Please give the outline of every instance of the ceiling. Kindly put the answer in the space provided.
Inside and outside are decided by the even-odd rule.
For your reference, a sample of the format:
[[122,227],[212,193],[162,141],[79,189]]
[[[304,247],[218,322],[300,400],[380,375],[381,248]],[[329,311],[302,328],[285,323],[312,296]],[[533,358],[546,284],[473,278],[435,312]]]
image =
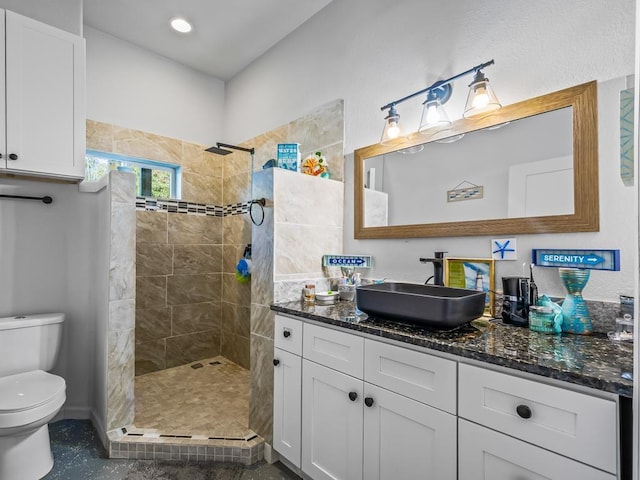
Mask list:
[[[100,0],[84,0],[84,21],[86,25],[124,40],[225,81],[230,79],[332,1],[327,0]],[[194,28],[190,34],[180,34],[170,29],[169,20],[177,16],[184,17],[192,23]]]

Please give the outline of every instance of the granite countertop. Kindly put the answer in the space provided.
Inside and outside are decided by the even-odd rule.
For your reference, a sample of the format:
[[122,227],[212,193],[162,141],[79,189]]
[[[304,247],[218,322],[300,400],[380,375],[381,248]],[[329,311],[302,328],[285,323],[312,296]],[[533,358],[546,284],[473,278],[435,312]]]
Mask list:
[[308,306],[299,301],[275,304],[270,307],[274,311],[304,318],[422,347],[543,376],[632,398],[633,344],[623,342],[613,342],[604,335],[592,335],[588,336],[567,334],[551,335],[534,332],[528,329],[505,324],[500,320],[492,319],[483,326],[468,324],[452,330],[438,330],[355,314],[354,303],[341,301],[334,305],[326,306],[318,305]]

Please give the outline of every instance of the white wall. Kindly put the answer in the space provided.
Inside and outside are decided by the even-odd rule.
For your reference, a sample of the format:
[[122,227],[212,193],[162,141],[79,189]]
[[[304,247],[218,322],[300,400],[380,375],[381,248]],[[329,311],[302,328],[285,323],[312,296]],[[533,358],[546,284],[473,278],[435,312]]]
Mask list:
[[[380,106],[446,77],[493,58],[497,63],[485,70],[504,105],[592,80],[604,81],[634,72],[634,1],[624,0],[612,3],[596,0],[538,1],[515,0],[507,2],[500,0],[447,2],[364,0],[336,0],[227,84],[226,107],[227,139],[237,142],[284,123],[335,97],[345,98],[347,175],[352,176],[352,150],[377,142],[383,126]],[[498,276],[520,274],[523,262],[530,262],[530,248],[621,248],[622,272],[594,272],[584,294],[587,299],[617,301],[617,294],[633,294],[632,258],[636,255],[631,240],[636,233],[636,218],[625,216],[623,205],[631,205],[633,189],[621,187],[618,171],[617,123],[600,126],[600,163],[601,233],[556,235],[518,236],[519,261],[498,265]],[[418,263],[418,258],[443,249],[451,256],[488,256],[490,237],[354,241],[352,178],[347,177],[345,220],[345,252],[374,255],[374,275],[421,282],[431,275],[431,267]],[[540,269],[538,287],[551,293],[563,293],[555,269]],[[416,128],[420,114],[420,100],[404,102],[398,109],[403,122]],[[457,118],[452,112],[461,112],[466,98],[465,80],[459,80],[447,108],[452,118]],[[608,119],[616,115],[615,90],[625,86],[622,80],[608,92]]]
[[87,50],[87,118],[94,120],[206,145],[225,140],[223,134],[224,82],[182,65],[92,28],[85,26],[84,30]]
[[92,377],[95,317],[95,298],[94,283],[96,228],[94,213],[96,208],[95,195],[79,194],[77,185],[70,185],[18,180],[0,179],[0,193],[38,196],[49,195],[53,197],[53,203],[49,205],[34,201],[0,200],[0,316],[53,312],[62,312],[67,315],[64,327],[64,337],[61,354],[54,371],[67,380],[67,401],[65,405],[65,415],[87,418],[92,397]]

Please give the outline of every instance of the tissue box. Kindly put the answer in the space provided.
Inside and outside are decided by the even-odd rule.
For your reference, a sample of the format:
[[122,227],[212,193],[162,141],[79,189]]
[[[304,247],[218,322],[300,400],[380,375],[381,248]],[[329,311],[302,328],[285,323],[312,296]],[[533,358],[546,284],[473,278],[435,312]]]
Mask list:
[[277,144],[277,167],[294,171],[299,171],[301,162],[300,143],[289,143],[285,144]]

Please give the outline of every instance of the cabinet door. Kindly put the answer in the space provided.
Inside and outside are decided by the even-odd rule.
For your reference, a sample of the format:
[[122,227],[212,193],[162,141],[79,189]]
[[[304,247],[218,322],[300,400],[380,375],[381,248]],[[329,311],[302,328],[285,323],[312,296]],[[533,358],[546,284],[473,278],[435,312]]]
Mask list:
[[276,451],[297,467],[300,467],[301,417],[301,397],[302,361],[301,357],[280,349],[275,349],[274,362],[274,401],[273,424],[273,446]]
[[302,470],[314,480],[362,480],[363,413],[362,388],[362,381],[355,378],[307,360],[303,358],[303,368],[302,395],[303,399],[302,418]]
[[369,480],[429,479],[448,480],[455,480],[457,473],[456,417],[450,414],[378,387],[365,383],[364,432],[364,479]]
[[28,174],[68,177],[80,179],[84,177],[85,132],[84,83],[84,40],[80,37],[26,17],[6,11],[6,131],[7,169]]
[[566,480],[570,479],[591,480],[616,480],[615,476],[543,449],[467,421],[460,418],[458,435],[459,441],[459,480]]
[[6,108],[5,94],[4,94],[6,86],[5,79],[5,10],[0,10],[0,156],[0,171],[6,167],[6,139],[5,135],[6,129],[6,118],[5,114]]

